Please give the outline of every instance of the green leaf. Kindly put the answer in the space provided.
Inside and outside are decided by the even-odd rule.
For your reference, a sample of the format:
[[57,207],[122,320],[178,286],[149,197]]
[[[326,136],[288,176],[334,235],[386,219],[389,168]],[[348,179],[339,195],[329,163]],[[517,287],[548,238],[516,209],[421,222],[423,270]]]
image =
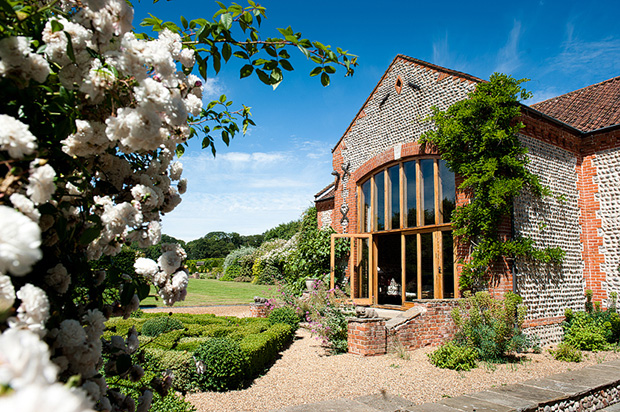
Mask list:
[[212,54],[213,60],[213,66],[216,73],[216,74],[219,73],[221,66],[221,61],[219,51],[218,53]]
[[68,32],[64,32],[68,40],[67,45],[67,54],[70,59],[73,63],[76,63],[76,61],[72,44],[71,36]]
[[324,67],[324,71],[329,74],[333,74],[337,71],[336,70],[333,66],[330,66],[328,65]]
[[244,78],[250,76],[252,73],[254,69],[253,65],[247,64],[243,66],[240,71],[240,78]]
[[321,67],[316,67],[310,72],[310,76],[313,77],[319,74],[323,71],[323,68]]
[[224,143],[228,146],[229,146],[230,141],[230,137],[229,133],[225,130],[223,130],[221,134],[222,139]]
[[227,63],[230,58],[232,53],[232,51],[231,47],[229,43],[224,43],[222,47],[222,56]]
[[323,72],[321,76],[321,82],[324,87],[328,86],[330,83],[329,75],[327,73]]
[[268,75],[263,71],[259,69],[256,69],[256,72],[259,78],[264,84],[271,85],[271,79],[269,75]]
[[237,51],[233,53],[234,56],[238,58],[244,59],[248,59],[249,57],[245,52],[241,51]]
[[290,56],[286,49],[282,49],[278,54],[278,56],[282,59],[289,59],[290,57]]
[[79,244],[83,245],[87,245],[97,238],[98,238],[101,232],[100,228],[96,226],[94,226],[85,230],[81,235],[79,239]]
[[51,24],[52,32],[53,33],[60,31],[62,31],[64,28],[63,24],[56,20],[51,20]]
[[283,59],[279,61],[281,67],[286,70],[288,71],[292,71],[294,70],[292,66],[288,60]]
[[150,285],[146,283],[139,283],[137,286],[136,291],[138,296],[140,300],[146,299],[148,296],[150,292]]
[[181,158],[183,155],[185,151],[185,149],[183,145],[179,144],[177,144],[176,149],[176,154],[178,158]]
[[279,68],[275,68],[271,73],[271,77],[272,85],[274,90],[278,87],[280,83],[283,79],[283,76],[281,71]]
[[233,21],[233,17],[232,14],[228,13],[223,13],[220,17],[220,25],[227,31],[231,29]]
[[310,51],[306,48],[300,45],[298,45],[298,49],[308,58],[311,56]]
[[205,79],[207,78],[206,67],[206,62],[204,58],[203,58],[198,54],[196,54],[198,65],[199,70],[199,74]]
[[185,17],[184,16],[180,16],[180,19],[182,24],[184,28],[185,29],[187,30],[189,26],[187,21]]

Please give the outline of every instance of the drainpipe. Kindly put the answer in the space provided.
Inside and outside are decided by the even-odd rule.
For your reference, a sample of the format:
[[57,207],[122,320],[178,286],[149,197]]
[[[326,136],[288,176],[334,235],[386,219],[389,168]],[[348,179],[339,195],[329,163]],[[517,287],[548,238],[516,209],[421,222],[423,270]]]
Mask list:
[[[512,258],[511,263],[512,287],[513,293],[518,294],[518,291],[516,277],[517,274],[516,269],[516,258]],[[513,206],[511,209],[511,239],[515,240],[514,239],[515,234],[514,213],[514,199],[513,202]]]

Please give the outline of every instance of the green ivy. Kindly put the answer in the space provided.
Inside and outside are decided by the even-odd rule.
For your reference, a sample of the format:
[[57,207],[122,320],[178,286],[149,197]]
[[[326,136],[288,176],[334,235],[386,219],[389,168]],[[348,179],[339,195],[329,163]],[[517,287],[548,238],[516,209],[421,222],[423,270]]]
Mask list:
[[516,80],[509,75],[494,73],[489,81],[478,84],[475,91],[471,92],[468,99],[457,102],[444,112],[433,106],[431,119],[437,128],[426,133],[420,139],[421,144],[435,146],[452,171],[465,179],[458,188],[468,195],[470,202],[455,209],[452,215],[454,235],[471,246],[470,259],[465,262],[460,279],[460,289],[465,290],[477,290],[484,289],[495,273],[502,272],[505,258],[525,257],[546,263],[561,263],[565,253],[559,248],[536,249],[532,239],[525,237],[501,239],[498,230],[505,218],[511,216],[513,201],[525,188],[538,197],[550,195],[550,191],[540,183],[539,178],[527,169],[528,160],[527,149],[520,144],[517,133],[526,126],[519,120],[520,112],[520,101],[531,97],[531,93],[519,86],[527,79]]

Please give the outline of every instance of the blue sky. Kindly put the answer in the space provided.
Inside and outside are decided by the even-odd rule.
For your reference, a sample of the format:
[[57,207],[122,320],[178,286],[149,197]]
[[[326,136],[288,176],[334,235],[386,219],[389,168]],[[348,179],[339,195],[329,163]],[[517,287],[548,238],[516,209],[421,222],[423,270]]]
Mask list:
[[[533,103],[620,75],[620,4],[616,1],[457,1],[429,2],[405,1],[318,1],[308,2],[267,0],[259,3],[267,8],[267,18],[262,27],[263,37],[278,36],[276,29],[290,26],[307,38],[347,50],[359,56],[359,65],[354,76],[346,79],[341,73],[333,74],[331,86],[323,89],[318,78],[307,76],[312,67],[301,53],[291,53],[294,72],[285,74],[284,82],[274,91],[254,77],[239,80],[239,64],[224,66],[218,76],[206,80],[207,99],[224,93],[237,104],[251,106],[256,127],[243,137],[234,138],[229,147],[218,141],[216,159],[207,151],[201,151],[197,139],[182,158],[189,184],[181,204],[162,220],[164,233],[189,241],[212,231],[236,232],[247,235],[260,233],[281,223],[297,219],[304,209],[312,205],[314,194],[332,181],[331,151],[395,56],[400,53],[485,79],[496,71],[531,80],[524,86],[534,93]],[[135,3],[134,27],[148,14],[179,23],[179,16],[210,18],[219,7],[212,1],[162,0],[155,4],[145,0]]]

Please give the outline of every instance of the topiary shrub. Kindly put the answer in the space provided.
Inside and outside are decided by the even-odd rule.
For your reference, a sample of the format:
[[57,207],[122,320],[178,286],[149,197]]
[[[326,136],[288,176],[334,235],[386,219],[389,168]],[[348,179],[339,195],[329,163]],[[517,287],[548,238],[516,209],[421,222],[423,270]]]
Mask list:
[[555,350],[548,350],[556,360],[567,362],[582,362],[582,355],[581,351],[577,348],[566,342],[561,342]]
[[238,389],[242,385],[247,369],[247,360],[245,355],[241,350],[238,342],[227,338],[213,338],[199,346],[194,355],[197,364],[198,376],[197,380],[201,389],[207,390],[222,391]]
[[271,325],[279,323],[284,323],[289,325],[292,327],[293,333],[298,329],[299,325],[299,318],[295,310],[289,306],[283,306],[285,307],[274,308],[268,316],[268,319]]
[[154,337],[166,332],[183,328],[183,324],[177,319],[173,318],[169,316],[162,316],[156,318],[150,319],[145,322],[142,327],[141,333],[146,336]]
[[470,370],[476,367],[476,362],[478,358],[478,354],[475,349],[465,346],[459,345],[453,342],[449,342],[439,347],[437,350],[427,355],[429,358],[432,364],[440,368],[444,368],[456,370],[461,370],[465,371]]

